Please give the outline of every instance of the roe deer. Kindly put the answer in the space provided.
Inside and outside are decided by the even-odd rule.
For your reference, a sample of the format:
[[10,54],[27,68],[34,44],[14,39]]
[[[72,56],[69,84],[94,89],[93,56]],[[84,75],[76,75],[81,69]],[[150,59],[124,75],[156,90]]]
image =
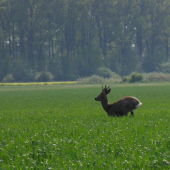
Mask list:
[[131,112],[131,115],[134,115],[133,109],[134,110],[141,106],[142,104],[137,98],[128,96],[121,99],[117,101],[112,104],[109,103],[107,98],[107,94],[109,94],[111,90],[111,88],[106,86],[106,84],[104,90],[102,85],[102,91],[100,95],[95,98],[96,101],[100,101],[104,110],[106,111],[109,116],[119,116],[117,117],[125,115],[127,116],[128,112]]

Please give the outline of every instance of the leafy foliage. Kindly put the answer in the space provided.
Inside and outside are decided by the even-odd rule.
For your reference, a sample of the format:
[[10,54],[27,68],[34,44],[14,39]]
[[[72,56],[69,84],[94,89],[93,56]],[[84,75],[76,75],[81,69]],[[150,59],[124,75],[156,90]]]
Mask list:
[[143,74],[135,72],[132,72],[134,73],[130,73],[132,74],[128,76],[124,76],[122,80],[122,82],[128,82],[132,83],[137,82],[142,82],[144,79]]
[[148,82],[163,82],[170,81],[170,74],[155,72],[151,73],[146,73],[148,74],[144,73],[143,74],[144,80],[146,80]]
[[111,78],[114,73],[109,69],[104,67],[101,67],[97,69],[96,74],[105,78]]
[[13,74],[15,81],[34,81],[35,75],[31,73],[42,72],[45,70],[53,74],[55,80],[74,80],[79,77],[85,77],[95,74],[109,78],[108,70],[104,73],[95,73],[97,69],[102,67],[107,68],[122,76],[126,76],[136,71],[154,72],[161,62],[166,63],[160,65],[163,72],[170,72],[167,63],[169,56],[169,51],[170,21],[169,17],[170,11],[170,4],[168,0],[164,0],[160,1],[156,0],[152,3],[150,0],[140,1],[133,0],[129,1],[112,0],[102,1],[91,1],[87,0],[83,1],[71,0],[51,0],[50,3],[45,0],[29,0],[20,2],[12,0],[0,0],[0,13],[1,17],[0,24],[0,82],[8,74]]
[[137,82],[141,82],[143,79],[143,75],[139,73],[135,72],[131,74],[130,77],[129,81],[130,83]]
[[12,74],[9,74],[7,75],[3,78],[2,83],[9,83],[14,82],[14,78]]
[[170,73],[170,61],[167,61],[169,62],[165,62],[160,64],[159,65],[157,69],[159,72],[166,73]]
[[39,73],[37,73],[36,80],[36,81],[41,82],[45,82],[52,81],[54,77],[50,72],[44,72],[46,71]]
[[116,75],[110,78],[104,78],[100,76],[96,75],[93,75],[89,77],[81,78],[77,79],[77,82],[83,84],[87,84],[85,83],[90,84],[105,84],[120,83],[122,81],[121,77],[116,74],[114,74]]
[[96,75],[91,75],[93,76],[82,78],[80,78],[77,80],[79,84],[80,83],[87,84],[85,83],[90,84],[102,84],[106,81],[105,80],[103,77]]

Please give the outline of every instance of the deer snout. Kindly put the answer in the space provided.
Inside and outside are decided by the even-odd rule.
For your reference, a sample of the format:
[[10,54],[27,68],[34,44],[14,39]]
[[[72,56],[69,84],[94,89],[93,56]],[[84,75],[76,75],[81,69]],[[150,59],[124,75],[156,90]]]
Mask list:
[[95,101],[100,101],[98,97],[97,98],[96,96]]

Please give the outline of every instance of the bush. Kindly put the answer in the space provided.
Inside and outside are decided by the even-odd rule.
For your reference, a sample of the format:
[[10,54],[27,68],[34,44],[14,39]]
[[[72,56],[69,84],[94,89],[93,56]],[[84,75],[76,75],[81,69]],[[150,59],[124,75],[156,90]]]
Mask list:
[[100,83],[100,84],[105,82],[104,78],[97,75],[92,75],[89,79],[89,83],[91,84],[96,83]]
[[131,83],[144,81],[144,78],[142,74],[135,72],[131,73],[129,76],[125,76],[122,78],[122,82],[127,82]]
[[3,78],[2,83],[9,83],[14,82],[14,78],[12,74],[9,74],[7,75]]
[[13,66],[13,69],[12,70],[13,76],[16,82],[22,82],[31,81],[27,79],[26,62],[25,62],[21,60],[16,60],[12,62]]
[[151,73],[145,73],[143,74],[144,78],[147,82],[161,82],[170,81],[170,74],[163,73],[153,72]]
[[77,81],[78,83],[87,84],[101,84],[105,82],[105,79],[104,78],[97,75],[93,75],[90,77],[79,78]]
[[132,73],[131,73],[129,81],[130,83],[139,82],[143,81],[143,75],[139,73],[135,72],[134,72]]
[[167,61],[169,62],[159,64],[158,69],[157,67],[158,72],[166,73],[170,73],[170,61]]
[[39,82],[45,82],[52,81],[54,77],[52,74],[53,73],[47,72],[41,72],[37,73],[35,80]]
[[101,67],[97,69],[96,74],[96,75],[106,78],[111,78],[112,77],[114,73],[109,69],[104,67]]
[[79,83],[86,84],[109,84],[118,83],[122,81],[121,77],[117,75],[116,76],[115,78],[104,78],[100,76],[96,75],[92,75],[91,77],[80,78],[76,81]]
[[130,79],[126,76],[124,76],[122,80],[122,82],[128,82],[129,80]]

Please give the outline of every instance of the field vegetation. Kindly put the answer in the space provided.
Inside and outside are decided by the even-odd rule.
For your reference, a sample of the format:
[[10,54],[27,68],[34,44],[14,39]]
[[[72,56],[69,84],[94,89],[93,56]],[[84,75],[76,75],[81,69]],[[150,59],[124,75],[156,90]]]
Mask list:
[[121,77],[117,74],[113,72],[112,73],[110,77],[106,77],[103,75],[96,74],[89,77],[85,77],[77,79],[77,82],[83,84],[93,84],[97,83],[104,84],[123,83],[136,83],[140,82],[144,83],[159,82],[166,82],[170,81],[170,74],[168,73],[159,72],[145,73],[132,72],[130,75]]
[[143,104],[139,109],[135,110],[135,116],[121,117],[108,117],[102,108],[101,104],[93,99],[101,92],[101,85],[62,84],[17,86],[0,86],[0,97],[1,95],[0,109],[0,169],[6,170],[37,169],[45,170],[50,169],[72,169],[76,170],[85,169],[101,169],[106,170],[121,169],[170,169],[170,128],[169,124],[170,116],[170,108],[169,104],[170,88],[169,83],[149,84],[132,84],[110,85],[112,89],[108,97],[109,101],[112,102],[128,95],[137,97]]

